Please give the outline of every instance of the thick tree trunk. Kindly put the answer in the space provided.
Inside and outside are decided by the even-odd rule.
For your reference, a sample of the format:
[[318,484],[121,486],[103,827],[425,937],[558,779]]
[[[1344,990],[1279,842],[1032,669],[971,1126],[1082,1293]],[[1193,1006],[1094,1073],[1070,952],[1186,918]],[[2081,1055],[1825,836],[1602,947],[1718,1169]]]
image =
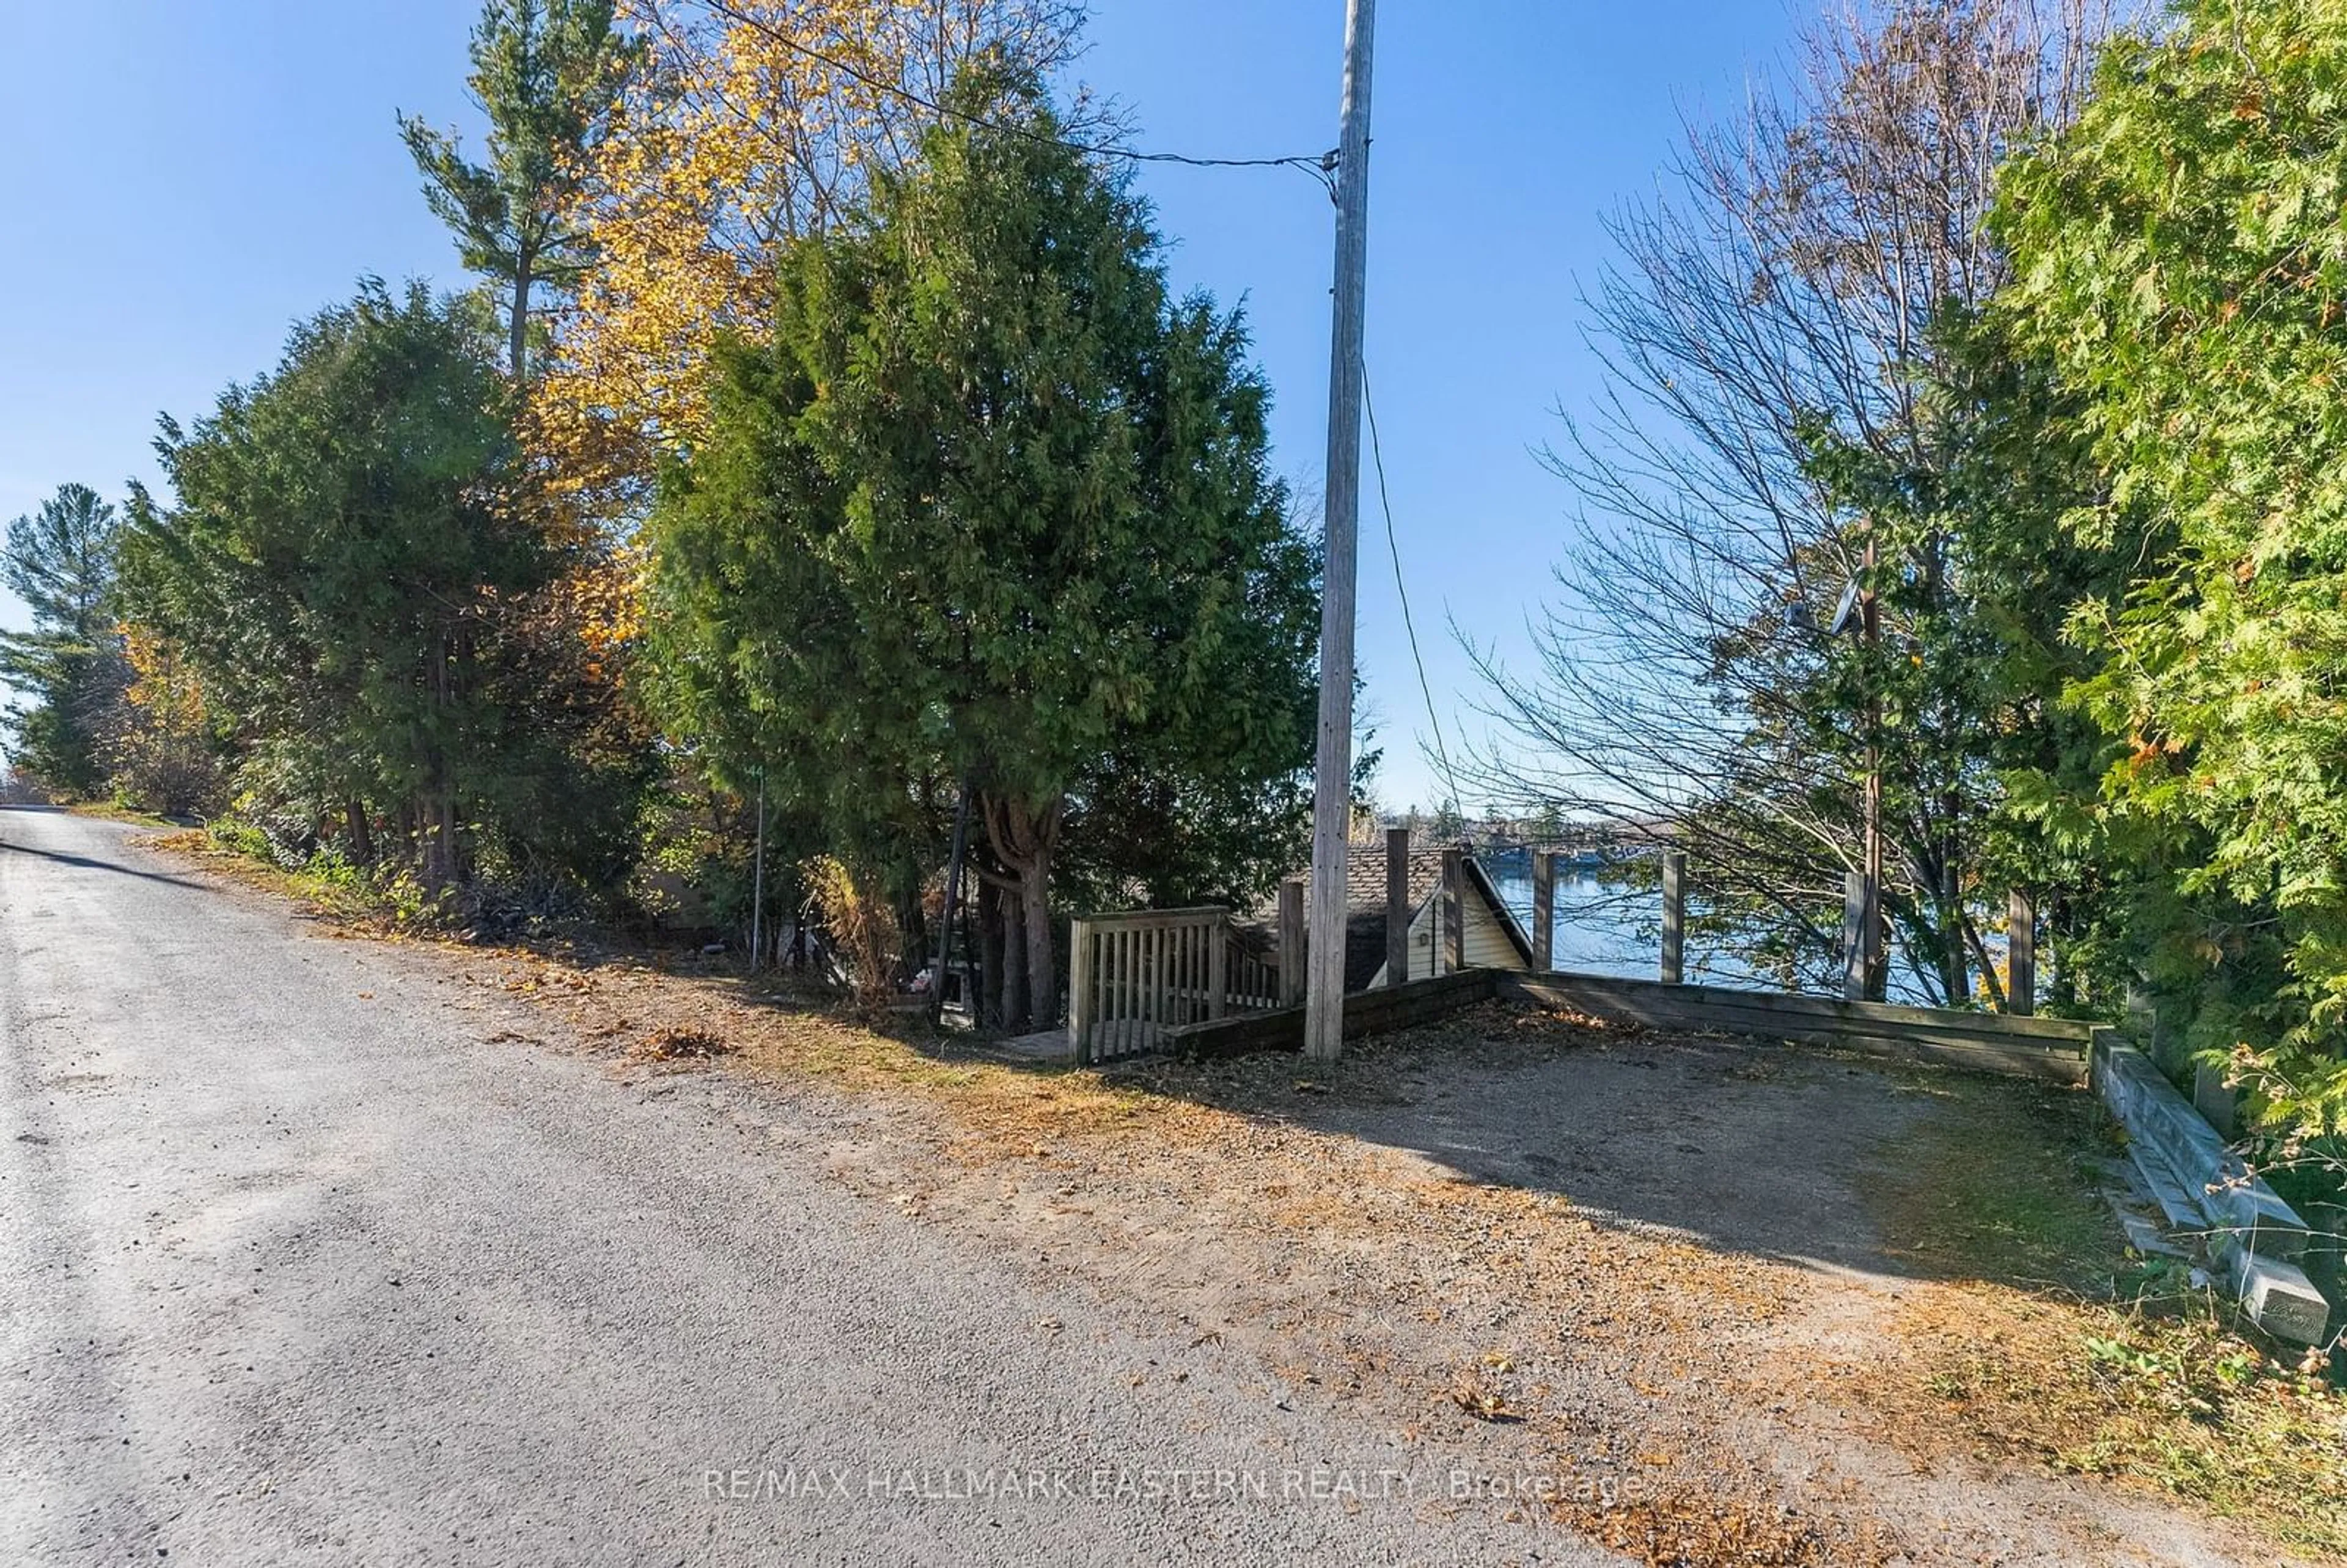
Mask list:
[[418,804],[422,841],[421,873],[426,890],[437,897],[461,876],[457,850],[457,813],[453,793],[445,787],[432,792]]
[[1039,811],[1027,801],[988,796],[984,802],[988,835],[998,857],[1019,879],[1018,903],[1006,920],[1023,942],[1027,1009],[1039,1027],[1047,1027],[1058,1019],[1059,996],[1049,897],[1049,876],[1065,807],[1064,796],[1052,798]]
[[1048,1029],[1058,1022],[1060,1014],[1055,948],[1048,896],[1051,845],[1040,845],[1033,863],[1022,872],[1020,897],[1024,923],[1030,1009],[1035,1029]]
[[1966,1005],[1971,994],[1964,935],[1965,920],[1963,906],[1962,876],[1951,846],[1942,893],[1943,915],[1942,945],[1943,979],[1948,996],[1948,1006],[1958,1009]]
[[353,864],[362,866],[372,866],[375,857],[371,831],[364,804],[356,798],[346,799],[344,809],[344,824]]
[[1005,953],[999,890],[981,879],[977,903],[979,976],[981,1000],[977,1013],[983,1028],[1001,1030],[1005,1021],[1003,981]]
[[1024,1032],[1030,1026],[1027,967],[1025,957],[1024,923],[1019,909],[1019,891],[1014,886],[997,889],[998,919],[1003,938],[1003,958],[1001,971],[1001,1026],[1007,1032]]

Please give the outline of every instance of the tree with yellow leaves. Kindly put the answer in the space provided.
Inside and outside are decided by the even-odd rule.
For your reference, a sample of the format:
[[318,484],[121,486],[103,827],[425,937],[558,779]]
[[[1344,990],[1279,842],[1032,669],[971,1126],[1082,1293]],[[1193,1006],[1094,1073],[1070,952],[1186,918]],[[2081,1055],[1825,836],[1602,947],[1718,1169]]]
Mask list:
[[102,748],[115,793],[131,804],[175,817],[216,807],[224,786],[220,748],[196,671],[178,643],[148,627],[126,624],[118,629],[130,675],[122,712]]
[[[682,451],[704,427],[707,351],[720,332],[760,323],[774,297],[775,271],[789,242],[856,221],[874,172],[909,162],[961,67],[989,56],[1027,74],[1048,77],[1073,57],[1084,15],[1074,0],[621,0],[620,18],[642,52],[603,135],[586,153],[566,217],[570,228],[593,235],[597,260],[558,319],[555,347],[532,413],[535,437],[576,489],[623,508],[651,477],[660,453]],[[1077,126],[1099,123],[1079,105]]]

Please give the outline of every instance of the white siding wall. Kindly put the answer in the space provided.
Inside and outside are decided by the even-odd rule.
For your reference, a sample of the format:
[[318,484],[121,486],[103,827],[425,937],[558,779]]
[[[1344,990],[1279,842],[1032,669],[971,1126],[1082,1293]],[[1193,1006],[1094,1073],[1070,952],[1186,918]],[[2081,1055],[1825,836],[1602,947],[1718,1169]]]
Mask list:
[[1463,897],[1464,917],[1463,956],[1466,967],[1521,970],[1528,966],[1484,898],[1471,889]]
[[[1522,970],[1529,967],[1482,897],[1471,886],[1462,897],[1465,927],[1463,950],[1466,966]],[[1422,979],[1437,973],[1438,951],[1447,953],[1447,943],[1438,949],[1439,892],[1418,909],[1409,928],[1410,979]],[[1393,982],[1382,966],[1371,984],[1378,988]]]

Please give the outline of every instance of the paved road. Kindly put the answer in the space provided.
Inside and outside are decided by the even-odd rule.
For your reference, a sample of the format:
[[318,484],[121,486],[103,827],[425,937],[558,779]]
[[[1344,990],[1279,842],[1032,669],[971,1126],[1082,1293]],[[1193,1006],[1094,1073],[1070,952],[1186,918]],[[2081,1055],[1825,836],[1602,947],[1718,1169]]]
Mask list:
[[[533,1020],[450,980],[429,954],[326,938],[282,907],[126,843],[134,830],[53,813],[7,809],[0,824],[0,1563],[603,1563],[1595,1561],[1581,1545],[1472,1509],[1446,1522],[1412,1503],[1448,1489],[1448,1460],[1394,1442],[1334,1405],[1284,1407],[1256,1365],[1137,1309],[1112,1310],[815,1176],[841,1108],[703,1075],[622,1087],[585,1060],[487,1038]],[[1280,1496],[1310,1467],[1331,1467],[1397,1500],[1358,1508]],[[1168,1474],[1203,1500],[1117,1496]]]

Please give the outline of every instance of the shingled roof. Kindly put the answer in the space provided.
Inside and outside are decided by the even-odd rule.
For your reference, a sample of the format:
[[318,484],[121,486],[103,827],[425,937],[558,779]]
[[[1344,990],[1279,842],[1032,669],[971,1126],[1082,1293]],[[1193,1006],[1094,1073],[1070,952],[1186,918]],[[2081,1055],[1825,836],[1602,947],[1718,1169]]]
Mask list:
[[[1384,845],[1354,843],[1347,855],[1347,928],[1345,989],[1348,994],[1367,989],[1387,961],[1388,941],[1386,910],[1388,858]],[[1413,846],[1408,856],[1408,907],[1414,912],[1422,907],[1441,885],[1444,845]],[[1470,854],[1465,860],[1470,883],[1479,887],[1529,963],[1530,951],[1486,875]],[[1267,944],[1276,941],[1277,914],[1276,898],[1254,909],[1241,921],[1242,927]],[[1310,873],[1308,867],[1297,875],[1306,885],[1306,908],[1310,908]]]

